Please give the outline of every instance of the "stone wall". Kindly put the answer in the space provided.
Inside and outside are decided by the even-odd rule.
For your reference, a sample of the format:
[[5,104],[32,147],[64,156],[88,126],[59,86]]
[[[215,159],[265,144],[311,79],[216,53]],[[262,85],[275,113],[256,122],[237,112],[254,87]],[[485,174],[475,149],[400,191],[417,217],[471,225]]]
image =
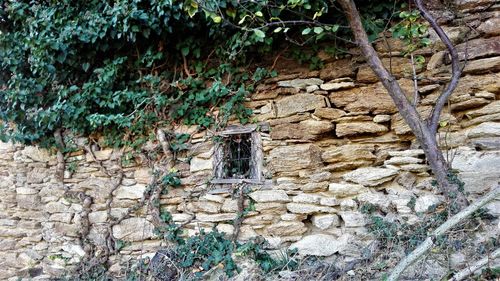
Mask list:
[[[258,86],[246,104],[255,111],[254,122],[270,128],[259,132],[262,140],[264,184],[249,184],[250,191],[245,204],[254,206],[243,219],[239,239],[244,241],[257,236],[263,236],[273,248],[294,247],[302,254],[322,256],[336,255],[351,259],[361,255],[361,250],[374,240],[366,230],[367,219],[358,209],[365,203],[374,204],[389,214],[406,218],[410,223],[419,220],[417,214],[427,212],[429,207],[443,201],[444,197],[433,185],[425,158],[387,93],[368,67],[358,56],[336,59],[320,53],[326,64],[322,70],[310,71],[285,60],[278,61],[279,75]],[[122,163],[119,151],[95,147],[95,158],[83,150],[66,155],[66,172],[63,184],[55,176],[57,163],[55,155],[39,148],[0,143],[0,280],[11,280],[31,276],[38,280],[59,275],[78,262],[85,253],[81,235],[84,204],[77,198],[67,197],[67,190],[91,197],[89,239],[97,245],[105,243],[104,233],[109,216],[118,217],[141,199],[151,179],[151,170],[140,156],[130,163]],[[469,23],[458,26],[448,25],[446,30],[462,54],[468,47],[468,59],[463,76],[442,117],[443,125],[438,136],[440,144],[465,183],[465,188],[472,200],[488,191],[500,178],[500,21],[498,5],[490,5],[495,1],[473,1],[457,0],[455,4],[461,9],[459,22]],[[192,134],[188,152],[180,155],[175,168],[181,176],[182,185],[161,196],[160,205],[170,212],[175,223],[184,223],[186,236],[214,228],[230,234],[234,231],[232,221],[237,215],[238,201],[231,191],[232,185],[211,184],[214,152],[213,132],[199,131],[195,128],[179,126],[175,132]],[[112,272],[119,272],[121,263],[133,257],[152,255],[163,243],[154,235],[152,219],[145,206],[111,229],[115,238],[126,242],[125,247],[110,259]],[[442,45],[437,40],[433,46],[419,51],[428,63],[418,69],[420,102],[417,109],[426,115],[450,76],[448,59]],[[401,45],[389,38],[376,44],[377,49],[412,100],[413,94],[410,63],[401,54]],[[116,169],[123,164],[124,178],[113,192],[115,178],[107,173]],[[486,207],[497,217],[500,213],[500,201],[495,201]],[[144,147],[144,153],[158,148],[158,144],[152,143]],[[407,203],[415,199],[414,209]]]

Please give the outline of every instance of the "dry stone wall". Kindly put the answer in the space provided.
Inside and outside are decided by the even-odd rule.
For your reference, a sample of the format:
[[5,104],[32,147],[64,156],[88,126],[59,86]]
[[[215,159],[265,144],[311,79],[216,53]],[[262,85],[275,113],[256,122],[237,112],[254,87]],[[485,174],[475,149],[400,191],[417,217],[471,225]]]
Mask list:
[[[244,241],[259,236],[264,237],[274,249],[288,247],[297,248],[300,254],[322,256],[338,255],[348,259],[355,259],[374,239],[366,230],[367,218],[360,211],[361,205],[369,203],[394,216],[403,217],[410,223],[419,220],[418,214],[443,201],[445,197],[433,186],[429,168],[423,153],[386,92],[366,64],[357,56],[337,59],[321,54],[326,63],[321,71],[309,71],[288,61],[279,62],[280,75],[258,86],[246,104],[254,110],[254,123],[270,130],[258,130],[262,140],[264,184],[247,184],[250,190],[244,206],[253,206],[243,219],[238,239]],[[85,255],[85,243],[81,239],[84,210],[83,202],[66,196],[66,189],[92,197],[88,218],[90,225],[89,241],[100,246],[105,243],[106,223],[110,217],[118,217],[130,207],[140,201],[152,177],[151,170],[140,157],[129,163],[122,163],[119,150],[97,148],[94,157],[83,150],[66,155],[66,170],[63,184],[56,177],[56,156],[45,150],[6,143],[0,143],[0,280],[15,280],[19,277],[30,277],[37,281],[62,274]],[[437,137],[446,155],[465,183],[465,189],[472,200],[488,191],[500,178],[500,37],[498,4],[491,5],[494,1],[457,1],[465,25],[445,28],[465,59],[464,54],[468,46],[468,60],[458,87],[441,117],[443,125]],[[175,132],[192,134],[188,152],[180,155],[175,168],[181,176],[182,185],[161,196],[160,205],[171,213],[174,222],[184,224],[185,235],[192,235],[203,229],[209,231],[214,228],[229,234],[234,232],[233,221],[238,215],[238,200],[231,191],[235,186],[228,184],[210,184],[214,167],[214,133],[181,126]],[[110,258],[112,272],[118,273],[125,262],[133,257],[151,256],[164,243],[155,235],[152,217],[144,206],[112,228],[113,237],[124,242],[124,248]],[[426,115],[450,76],[448,60],[443,46],[437,40],[432,47],[420,51],[428,63],[417,68],[419,75],[419,112]],[[375,45],[387,66],[391,69],[410,98],[414,98],[410,62],[401,55],[402,45],[390,38]],[[117,170],[123,164],[123,178],[117,188],[113,191],[114,178],[102,170]],[[491,214],[500,216],[500,201],[495,201],[486,206]],[[144,151],[155,150],[157,143],[144,146]],[[498,228],[488,235],[499,235]]]

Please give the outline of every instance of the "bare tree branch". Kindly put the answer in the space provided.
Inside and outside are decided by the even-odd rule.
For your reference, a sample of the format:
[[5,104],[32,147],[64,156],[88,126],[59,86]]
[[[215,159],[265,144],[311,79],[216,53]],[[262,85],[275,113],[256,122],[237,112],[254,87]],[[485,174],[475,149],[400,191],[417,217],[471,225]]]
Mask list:
[[440,187],[451,201],[462,207],[467,206],[467,200],[464,195],[458,189],[458,185],[448,182],[449,167],[445,160],[443,155],[440,150],[436,138],[436,131],[431,130],[412,104],[406,96],[404,92],[394,76],[388,72],[370,42],[362,23],[359,13],[353,0],[339,0],[338,2],[346,14],[349,24],[358,45],[371,68],[388,92],[396,106],[400,114],[408,125],[424,150],[426,157]]
[[424,6],[421,0],[414,0],[423,17],[428,21],[431,26],[435,31],[448,50],[451,57],[452,75],[451,80],[444,91],[438,98],[435,105],[430,114],[428,118],[428,125],[431,131],[432,132],[436,133],[438,127],[440,115],[448,99],[451,95],[457,86],[462,72],[462,70],[459,65],[459,60],[458,53],[453,44],[447,35],[434,18],[427,10]]
[[425,253],[431,249],[434,244],[436,237],[444,234],[453,227],[476,211],[483,206],[496,198],[500,195],[500,185],[498,185],[491,190],[491,191],[481,198],[477,200],[466,208],[450,218],[431,233],[424,242],[419,245],[415,250],[408,255],[401,261],[398,264],[393,270],[390,275],[387,281],[394,281],[398,280],[400,276],[406,268],[422,257]]
[[493,252],[492,253],[476,262],[472,265],[462,270],[457,273],[450,279],[447,281],[459,281],[463,280],[473,274],[480,269],[487,265],[490,261],[495,259],[500,256],[500,247]]

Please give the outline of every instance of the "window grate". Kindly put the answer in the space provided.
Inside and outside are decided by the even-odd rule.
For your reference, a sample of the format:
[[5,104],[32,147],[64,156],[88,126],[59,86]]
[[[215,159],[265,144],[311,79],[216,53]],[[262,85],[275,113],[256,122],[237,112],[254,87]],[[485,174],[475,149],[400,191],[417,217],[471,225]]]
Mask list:
[[252,143],[251,139],[250,134],[236,134],[228,136],[224,139],[223,171],[223,177],[226,178],[235,178],[233,179],[249,178],[252,164]]

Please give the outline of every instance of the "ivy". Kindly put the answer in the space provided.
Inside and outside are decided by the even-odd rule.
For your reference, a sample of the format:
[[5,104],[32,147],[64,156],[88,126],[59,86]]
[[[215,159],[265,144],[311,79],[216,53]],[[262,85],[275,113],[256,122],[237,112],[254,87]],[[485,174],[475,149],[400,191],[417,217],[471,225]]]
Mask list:
[[[350,36],[342,16],[329,2],[313,0],[287,1],[253,1],[242,3],[234,0],[186,1],[157,0],[79,1],[40,1],[15,0],[0,2],[0,121],[0,140],[54,146],[53,136],[54,130],[61,129],[83,136],[103,135],[108,145],[138,147],[147,141],[154,129],[165,124],[180,123],[205,127],[225,125],[233,114],[243,123],[250,122],[251,111],[242,105],[258,81],[277,74],[263,67],[266,63],[262,58],[274,50],[281,50],[286,40],[309,46],[326,42],[338,51],[336,38]],[[379,1],[370,1],[361,8],[371,36],[379,33],[390,16],[394,5]],[[275,23],[296,19],[297,14],[304,19],[321,22],[321,26],[308,24],[286,26]],[[305,60],[315,69],[320,68],[323,62],[314,54],[307,54]]]

